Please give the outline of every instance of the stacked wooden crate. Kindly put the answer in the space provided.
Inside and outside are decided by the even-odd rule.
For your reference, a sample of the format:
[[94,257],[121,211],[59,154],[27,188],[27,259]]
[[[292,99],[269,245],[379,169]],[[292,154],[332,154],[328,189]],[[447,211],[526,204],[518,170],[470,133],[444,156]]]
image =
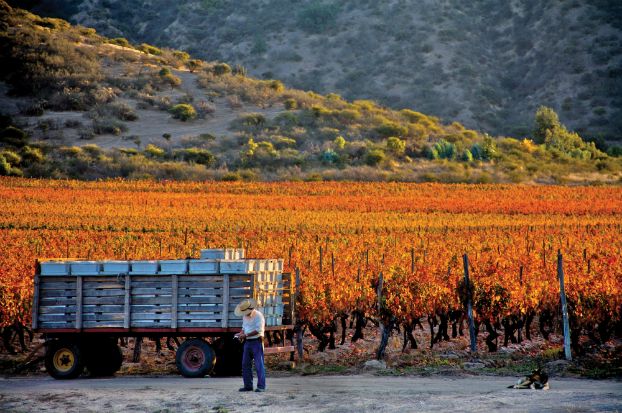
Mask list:
[[[33,320],[33,328],[50,329],[132,328],[228,328],[241,326],[241,319],[234,315],[235,306],[243,299],[254,297],[264,311],[267,326],[277,326],[282,324],[286,303],[283,299],[284,289],[282,260],[268,260],[244,259],[244,249],[221,249],[216,250],[202,250],[201,259],[145,261],[45,261],[40,263],[40,269],[35,279],[35,308]],[[285,291],[286,300],[291,296]]]

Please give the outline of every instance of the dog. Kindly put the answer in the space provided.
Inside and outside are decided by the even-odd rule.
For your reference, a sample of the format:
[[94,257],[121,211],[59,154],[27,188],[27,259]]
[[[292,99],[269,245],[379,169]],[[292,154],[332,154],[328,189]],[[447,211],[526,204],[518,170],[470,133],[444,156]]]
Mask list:
[[528,389],[547,390],[549,389],[548,376],[545,372],[542,372],[540,368],[532,371],[532,374],[518,380],[516,384],[508,386],[508,388],[519,389]]

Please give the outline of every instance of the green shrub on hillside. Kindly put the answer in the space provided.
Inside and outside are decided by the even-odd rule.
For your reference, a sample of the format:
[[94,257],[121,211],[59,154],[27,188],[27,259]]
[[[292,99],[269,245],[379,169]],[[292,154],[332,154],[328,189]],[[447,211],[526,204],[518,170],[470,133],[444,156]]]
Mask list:
[[231,67],[228,64],[224,63],[218,63],[213,66],[213,73],[219,76],[231,73],[232,71]]
[[382,138],[395,137],[399,137],[407,135],[408,129],[401,125],[391,122],[386,122],[381,125],[375,128],[375,132]]
[[152,144],[148,144],[144,150],[143,152],[147,155],[153,158],[164,158],[166,154],[165,150],[157,146]]
[[197,113],[195,109],[192,105],[188,104],[177,104],[170,108],[170,113],[172,114],[173,118],[185,121],[191,120],[197,117]]
[[162,54],[162,50],[154,46],[144,43],[142,43],[137,49],[145,53],[152,55],[161,56]]
[[0,131],[0,144],[2,144],[17,147],[22,147],[27,145],[29,138],[27,133],[20,129],[13,126],[10,126]]
[[430,147],[428,147],[427,154],[430,159],[453,159],[456,154],[456,148],[455,144],[451,143],[444,139],[443,138]]
[[365,162],[367,165],[374,166],[378,165],[380,163],[386,159],[386,155],[384,151],[380,149],[372,149],[366,154],[365,158]]
[[405,153],[406,145],[406,141],[398,138],[396,137],[389,137],[387,140],[387,150],[395,155],[401,156]]
[[199,164],[203,165],[207,167],[212,167],[216,162],[216,158],[209,150],[198,148],[187,148],[185,149],[177,150],[174,152],[174,156],[187,162]]
[[120,37],[118,38],[109,39],[108,38],[107,43],[113,44],[124,47],[132,47],[127,39],[122,37]]

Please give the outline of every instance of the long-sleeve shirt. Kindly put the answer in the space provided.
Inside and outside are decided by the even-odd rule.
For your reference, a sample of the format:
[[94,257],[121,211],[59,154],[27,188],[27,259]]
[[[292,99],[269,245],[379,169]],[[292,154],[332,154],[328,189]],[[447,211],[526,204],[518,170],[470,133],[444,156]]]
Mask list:
[[247,316],[243,316],[243,322],[242,327],[245,335],[252,332],[257,330],[258,334],[251,336],[247,336],[247,339],[251,339],[261,337],[265,336],[264,335],[265,320],[263,314],[259,310],[255,309],[251,314]]

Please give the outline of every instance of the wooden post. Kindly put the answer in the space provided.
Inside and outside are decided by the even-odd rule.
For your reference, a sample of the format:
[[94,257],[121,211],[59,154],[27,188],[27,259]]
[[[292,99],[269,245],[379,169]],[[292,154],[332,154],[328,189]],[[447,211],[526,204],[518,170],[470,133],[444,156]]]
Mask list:
[[[304,353],[303,341],[304,333],[304,327],[302,323],[292,318],[292,322],[295,322],[295,326],[294,329],[296,337],[296,346],[298,354],[298,359],[300,362],[303,361]],[[299,267],[296,267],[295,278],[295,289],[292,301],[292,308],[295,308],[301,284],[301,278],[300,271]],[[295,313],[293,309],[294,317]]]
[[385,334],[385,328],[381,314],[382,310],[382,299],[383,279],[383,275],[381,271],[379,274],[377,290],[377,306],[379,325],[380,334],[381,340],[377,352],[376,359],[380,361],[384,354],[384,347],[386,346],[384,342]]
[[523,273],[524,267],[521,265],[519,269],[519,282],[522,287],[523,281]]
[[76,282],[76,329],[80,330],[82,329],[83,301],[83,277],[77,275]]
[[472,302],[472,293],[470,285],[469,274],[469,267],[468,256],[466,253],[463,255],[464,273],[464,279],[466,287],[467,295],[467,313],[469,321],[469,325],[470,343],[471,354],[477,353],[477,347],[473,315]]
[[178,275],[172,275],[172,293],[171,316],[171,329],[177,329],[178,315]]
[[131,278],[129,274],[125,274],[125,284],[124,317],[124,329],[130,329],[131,305]]
[[227,328],[228,326],[229,305],[230,297],[229,284],[230,286],[229,279],[229,274],[223,274],[223,299],[222,322],[222,328]]
[[560,294],[562,310],[563,322],[564,346],[564,350],[566,360],[572,360],[570,341],[569,323],[568,316],[567,304],[566,299],[564,282],[563,259],[561,252],[562,251],[558,251],[557,270],[560,286]]
[[415,271],[415,252],[414,247],[411,247],[411,273],[414,273]]
[[334,253],[331,253],[331,260],[332,274],[334,280],[335,274],[335,260]]

